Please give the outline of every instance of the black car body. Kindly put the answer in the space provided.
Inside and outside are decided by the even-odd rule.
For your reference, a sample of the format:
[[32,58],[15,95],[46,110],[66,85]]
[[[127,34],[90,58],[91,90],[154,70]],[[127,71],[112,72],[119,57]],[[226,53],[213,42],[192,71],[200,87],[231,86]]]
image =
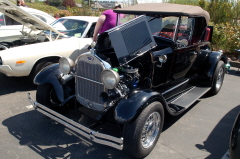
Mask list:
[[[135,157],[141,158],[149,154],[152,150],[157,142],[163,127],[164,117],[167,114],[174,116],[181,114],[203,95],[208,92],[214,95],[218,93],[221,88],[224,77],[226,59],[221,52],[212,51],[211,42],[210,44],[213,27],[207,26],[209,14],[201,8],[196,6],[192,6],[162,3],[140,4],[120,9],[114,10],[118,15],[117,26],[101,34],[99,37],[95,47],[93,45],[90,52],[80,55],[75,62],[67,58],[61,58],[59,64],[55,64],[42,70],[35,78],[34,83],[38,85],[35,102],[29,94],[29,101],[34,105],[35,109],[61,123],[95,142],[110,146],[122,150]],[[94,119],[94,123],[86,126],[70,119],[57,112],[55,108],[73,109],[81,112],[81,113]],[[102,133],[96,130],[100,125],[109,122],[119,127],[120,136],[113,136]]]

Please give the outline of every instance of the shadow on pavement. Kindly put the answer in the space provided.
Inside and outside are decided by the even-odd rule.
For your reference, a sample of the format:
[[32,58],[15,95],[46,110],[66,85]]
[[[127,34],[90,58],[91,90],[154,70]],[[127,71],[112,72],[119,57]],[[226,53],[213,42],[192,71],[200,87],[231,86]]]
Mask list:
[[[224,154],[227,150],[229,145],[230,134],[236,117],[238,113],[240,110],[240,105],[237,106],[226,114],[220,121],[213,130],[206,140],[203,145],[199,144],[194,145],[198,148],[198,149],[206,151],[210,153],[210,155],[205,159],[216,159],[216,158],[220,159]],[[223,154],[218,152],[224,152]]]
[[162,132],[163,132],[169,128],[179,120],[183,116],[189,112],[187,111],[189,111],[194,107],[201,101],[199,100],[198,100],[194,102],[186,111],[179,115],[175,116],[166,115],[164,121],[163,129]]
[[33,84],[32,80],[28,77],[8,77],[1,73],[0,74],[0,95],[3,95],[13,93],[19,91],[27,91],[36,90],[37,86]]
[[238,68],[234,68],[232,67],[228,72],[227,74],[236,76],[240,77],[240,68],[238,71]]
[[95,158],[102,159],[114,158],[123,159],[131,159],[131,157],[126,154],[122,151],[106,146],[95,143],[89,140],[82,137],[76,133],[68,129],[64,126],[56,122],[34,110],[28,112],[13,116],[3,121],[2,124],[8,128],[9,133],[19,140],[19,145],[26,145],[38,154],[45,158],[58,158],[56,157],[65,158],[69,158],[74,159],[78,158],[91,159]]

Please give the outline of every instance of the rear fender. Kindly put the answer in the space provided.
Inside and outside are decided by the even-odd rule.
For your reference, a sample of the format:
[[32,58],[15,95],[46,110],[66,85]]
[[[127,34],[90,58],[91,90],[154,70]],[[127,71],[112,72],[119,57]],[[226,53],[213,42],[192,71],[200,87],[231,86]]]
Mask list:
[[115,115],[114,117],[117,122],[123,124],[129,123],[135,120],[145,108],[146,107],[151,103],[155,101],[159,101],[165,108],[166,104],[166,103],[163,97],[160,93],[152,91],[153,90],[143,90],[139,91],[134,91],[126,98],[121,100],[116,107],[115,111]]
[[52,84],[55,90],[57,96],[60,101],[63,102],[64,100],[64,91],[63,86],[64,82],[60,80],[63,78],[60,76],[64,75],[60,72],[59,67],[59,63],[51,65],[47,67],[46,67],[38,73],[34,79],[34,84],[39,85],[46,83],[48,83]]
[[212,52],[208,54],[208,57],[205,62],[207,77],[211,80],[209,81],[213,81],[213,78],[216,67],[219,61],[221,60],[225,63],[227,63],[227,59],[223,54],[223,53],[215,51],[212,51]]

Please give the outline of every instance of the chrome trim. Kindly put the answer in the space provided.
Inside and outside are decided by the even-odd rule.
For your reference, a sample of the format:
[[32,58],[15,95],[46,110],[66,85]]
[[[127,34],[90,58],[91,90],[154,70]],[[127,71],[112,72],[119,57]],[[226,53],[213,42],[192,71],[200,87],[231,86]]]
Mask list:
[[[75,82],[76,86],[75,88],[77,93],[76,98],[78,101],[80,103],[85,106],[97,111],[103,111],[107,105],[107,102],[102,101],[99,95],[100,95],[101,92],[107,92],[107,89],[101,81],[101,72],[106,69],[110,69],[111,67],[111,65],[105,61],[104,61],[96,55],[92,55],[90,52],[82,54],[76,59],[75,65],[75,74],[76,80]],[[90,77],[79,74],[78,73],[78,67],[82,67],[79,64],[80,61],[78,61],[83,59],[88,60],[92,60],[90,59],[85,59],[89,57],[91,58],[93,58],[98,61],[98,64],[101,65],[101,71],[99,75],[92,75],[95,77]],[[97,89],[99,93],[97,96],[96,93],[97,91],[94,92],[95,95],[91,94],[92,95],[87,97],[87,96],[83,94],[87,94],[86,93],[79,91],[76,90],[79,89],[79,84],[78,82],[82,80],[84,80],[87,82],[92,83],[91,85],[94,90],[94,87],[96,86],[102,87],[104,87],[100,89],[100,88]],[[94,86],[93,85],[95,84],[95,86]],[[95,99],[93,100],[90,99]],[[87,87],[86,89],[88,89]],[[88,93],[90,93],[89,91]]]
[[75,75],[75,77],[78,77],[92,82],[103,85],[104,84],[90,79],[79,76]]
[[[119,83],[120,79],[119,75],[116,71],[109,69],[104,69],[101,73],[101,80],[105,88],[106,87],[108,89],[114,89]],[[110,71],[115,77],[116,81],[115,85],[112,87],[107,87],[105,84],[107,83],[104,83],[103,73],[107,71]]]
[[[66,75],[73,70],[73,68],[75,64],[73,60],[67,57],[61,57],[59,60],[59,70],[65,75]],[[62,64],[65,62],[63,61],[67,62],[68,67],[69,65],[69,69],[66,73],[65,71],[62,67]]]
[[60,123],[72,130],[80,134],[94,142],[105,145],[121,150],[123,149],[123,137],[119,138],[105,134],[94,131],[72,120],[56,112],[37,102],[33,100],[29,92],[28,95],[28,99],[35,109],[43,114]]
[[100,96],[101,93],[107,91],[104,85],[102,84],[101,79],[101,72],[107,68],[105,67],[109,67],[110,65],[106,63],[101,59],[95,55],[93,55],[89,53],[86,53],[79,56],[75,66],[76,82],[75,80],[76,88],[75,86],[76,94],[76,98],[78,102],[82,104],[82,105],[94,110],[99,111],[103,111],[107,105],[107,102],[102,100]]
[[184,84],[188,82],[189,80],[188,78],[187,80],[169,89],[162,93],[162,95],[163,95],[170,92]]
[[171,103],[175,102],[177,100],[182,97],[182,96],[186,94],[195,88],[197,87],[195,86],[193,87],[187,91],[183,93],[176,98],[169,103]]
[[167,60],[167,56],[165,55],[160,55],[159,58],[159,62],[161,63],[165,63]]
[[104,61],[95,54],[91,54],[91,52],[87,52],[85,53],[84,53],[79,56],[78,57],[75,61],[75,64],[77,64],[79,59],[80,59],[81,56],[88,55],[96,57],[103,65],[106,69],[111,69],[111,65],[105,61]]

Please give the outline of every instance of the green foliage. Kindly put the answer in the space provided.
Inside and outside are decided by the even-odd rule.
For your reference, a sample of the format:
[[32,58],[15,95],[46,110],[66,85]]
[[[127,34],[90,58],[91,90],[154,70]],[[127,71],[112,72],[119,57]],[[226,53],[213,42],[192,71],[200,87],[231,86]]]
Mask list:
[[75,7],[76,6],[76,2],[73,0],[63,0],[62,5],[65,7]]
[[59,10],[55,12],[54,13],[54,17],[60,17],[58,18],[68,16],[72,16],[72,14],[67,10]]
[[234,49],[240,49],[240,26],[236,25],[237,26],[233,26],[229,23],[225,23],[227,24],[216,24],[214,25],[213,42],[214,48],[215,50],[219,50],[220,49],[225,51],[223,52],[234,53],[235,53]]
[[233,8],[233,12],[234,18],[233,16],[234,20],[233,18],[233,24],[235,25],[239,25],[239,23],[237,23],[237,20],[240,19],[240,1],[239,1],[236,3],[235,4]]
[[163,2],[173,3],[178,4],[191,5],[198,5],[198,0],[163,0]]
[[76,16],[100,16],[101,12],[98,10],[93,10],[90,8],[86,6],[82,7],[84,8],[74,7],[72,8],[68,7],[68,11],[69,11],[71,15]]
[[42,3],[38,2],[40,3],[26,3],[26,4],[28,7],[40,10],[50,14],[53,15],[54,11],[55,12],[59,10],[55,7],[44,4],[46,3]]
[[57,7],[62,6],[62,0],[47,0],[44,2],[48,5]]
[[232,21],[234,16],[233,13],[234,12],[232,8],[233,8],[233,3],[229,2],[229,0],[211,0],[210,4],[209,2],[208,11],[209,12],[211,19],[211,21],[215,23],[216,24],[224,23],[228,22],[232,23],[230,22]]
[[205,0],[199,0],[198,2],[198,6],[199,6],[205,10],[207,10],[207,8],[209,3]]
[[75,2],[81,4],[83,1],[84,0],[75,0]]

